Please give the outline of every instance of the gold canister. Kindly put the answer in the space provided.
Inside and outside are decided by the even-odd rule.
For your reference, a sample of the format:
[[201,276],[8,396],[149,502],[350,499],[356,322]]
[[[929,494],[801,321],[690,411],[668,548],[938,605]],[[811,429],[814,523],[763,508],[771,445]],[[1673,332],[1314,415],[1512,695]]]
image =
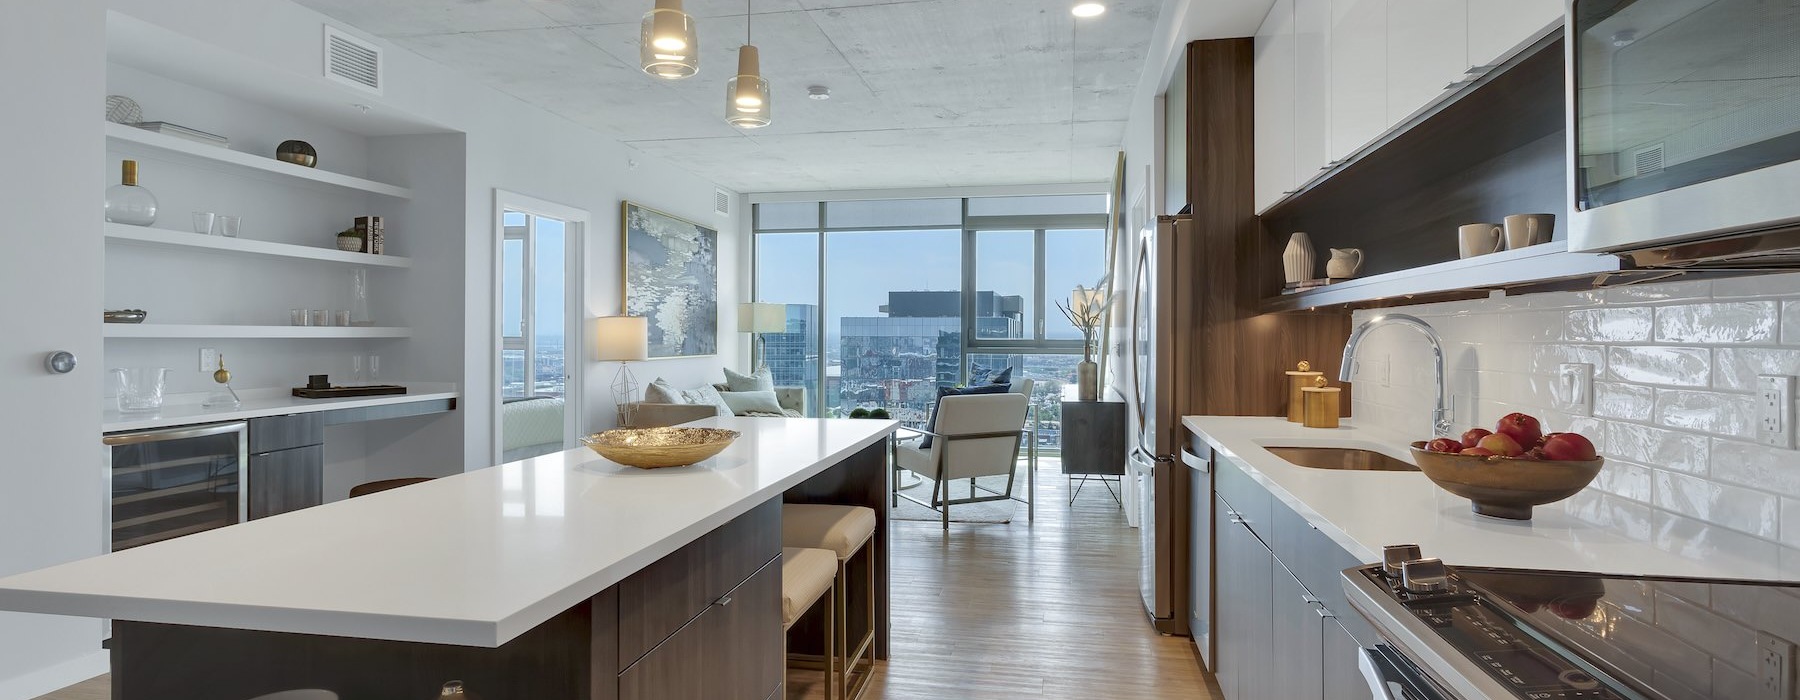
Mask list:
[[1294,370],[1287,371],[1289,388],[1288,411],[1287,418],[1288,422],[1303,423],[1304,413],[1303,389],[1314,386],[1314,380],[1323,378],[1323,372],[1310,371],[1310,363],[1306,361],[1300,361]]
[[1327,381],[1322,375],[1315,379],[1314,385],[1302,388],[1304,408],[1303,425],[1309,428],[1339,428],[1341,387],[1326,387]]

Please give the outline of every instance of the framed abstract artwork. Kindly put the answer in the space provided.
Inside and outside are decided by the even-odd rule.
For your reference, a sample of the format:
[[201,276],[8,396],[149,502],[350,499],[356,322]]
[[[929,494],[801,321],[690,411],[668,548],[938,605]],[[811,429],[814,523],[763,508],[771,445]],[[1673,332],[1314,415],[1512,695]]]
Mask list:
[[648,322],[648,355],[651,359],[716,355],[717,351],[718,323],[718,231],[626,200],[622,204],[623,313],[646,318]]

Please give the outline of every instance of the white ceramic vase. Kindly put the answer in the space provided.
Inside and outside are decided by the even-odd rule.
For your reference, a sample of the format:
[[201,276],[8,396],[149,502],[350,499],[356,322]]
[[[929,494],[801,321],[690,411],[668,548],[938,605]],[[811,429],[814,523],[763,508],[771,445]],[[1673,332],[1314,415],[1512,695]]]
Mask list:
[[1294,232],[1291,237],[1282,255],[1283,260],[1285,281],[1290,284],[1306,281],[1312,279],[1316,266],[1316,255],[1309,236],[1304,232]]

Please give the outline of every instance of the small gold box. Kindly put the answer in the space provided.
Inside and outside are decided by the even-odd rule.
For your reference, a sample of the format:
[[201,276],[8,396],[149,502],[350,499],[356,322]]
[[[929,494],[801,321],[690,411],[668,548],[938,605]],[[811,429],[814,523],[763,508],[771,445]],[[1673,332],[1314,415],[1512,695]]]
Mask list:
[[[1341,387],[1311,386],[1302,388],[1304,407],[1303,426],[1311,428],[1339,428]],[[1322,384],[1326,381],[1321,376],[1316,383]]]
[[1297,364],[1297,368],[1286,372],[1289,386],[1289,398],[1287,419],[1289,422],[1302,423],[1304,419],[1304,398],[1302,389],[1315,386],[1315,379],[1323,376],[1322,372],[1310,371],[1310,362],[1302,361]]

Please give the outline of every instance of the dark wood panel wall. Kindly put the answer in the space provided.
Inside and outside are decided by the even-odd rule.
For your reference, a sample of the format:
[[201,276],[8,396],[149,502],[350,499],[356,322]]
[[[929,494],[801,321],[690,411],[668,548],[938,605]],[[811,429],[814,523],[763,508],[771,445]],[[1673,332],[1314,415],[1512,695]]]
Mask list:
[[[1241,38],[1197,41],[1188,46],[1188,200],[1192,207],[1193,228],[1175,242],[1179,262],[1174,286],[1177,319],[1187,319],[1176,352],[1176,363],[1192,370],[1182,387],[1180,414],[1276,416],[1287,414],[1286,371],[1300,360],[1310,361],[1315,369],[1326,373],[1334,385],[1343,346],[1351,331],[1348,311],[1323,311],[1287,314],[1260,314],[1259,302],[1281,288],[1280,248],[1265,234],[1254,210],[1254,99],[1253,40]],[[1348,386],[1341,409],[1349,415]]]

